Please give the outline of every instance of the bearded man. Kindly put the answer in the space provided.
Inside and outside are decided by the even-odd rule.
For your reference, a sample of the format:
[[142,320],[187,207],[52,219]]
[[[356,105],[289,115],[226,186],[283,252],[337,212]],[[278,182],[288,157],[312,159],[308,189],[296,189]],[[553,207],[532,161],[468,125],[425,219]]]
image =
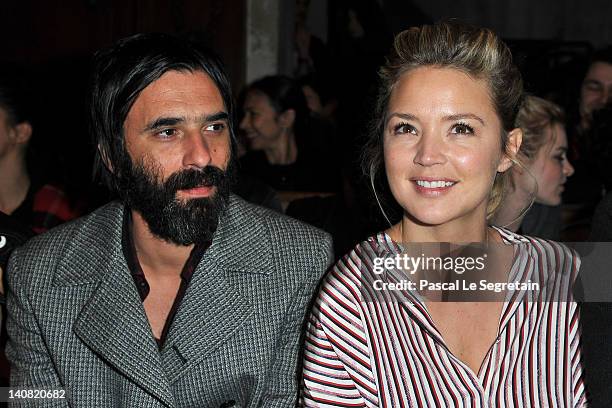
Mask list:
[[313,290],[330,261],[330,240],[324,233],[268,210],[251,205],[230,194],[234,141],[232,91],[218,59],[196,46],[165,34],[149,34],[127,38],[95,56],[91,98],[91,131],[98,149],[97,167],[108,185],[120,198],[85,217],[43,234],[14,252],[9,263],[7,296],[9,344],[6,350],[12,365],[11,386],[65,390],[65,397],[44,401],[48,405],[86,407],[207,407],[230,406],[253,407],[287,407],[296,403],[298,383],[296,376],[302,324]]

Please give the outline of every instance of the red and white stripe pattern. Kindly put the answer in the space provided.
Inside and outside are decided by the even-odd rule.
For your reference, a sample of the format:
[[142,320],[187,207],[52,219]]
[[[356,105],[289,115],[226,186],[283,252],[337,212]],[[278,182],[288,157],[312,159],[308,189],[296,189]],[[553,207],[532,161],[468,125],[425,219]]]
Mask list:
[[323,283],[308,323],[304,359],[304,386],[303,403],[307,407],[586,407],[579,346],[579,319],[577,305],[568,296],[580,262],[577,255],[561,244],[518,235],[502,229],[498,229],[505,243],[514,246],[515,255],[510,276],[514,280],[540,282],[543,289],[535,295],[540,298],[527,301],[525,292],[508,293],[503,306],[498,337],[486,356],[477,374],[449,351],[422,302],[415,297],[390,291],[374,291],[371,284],[378,277],[373,272],[373,258],[396,255],[401,249],[383,232],[360,244],[334,266]]

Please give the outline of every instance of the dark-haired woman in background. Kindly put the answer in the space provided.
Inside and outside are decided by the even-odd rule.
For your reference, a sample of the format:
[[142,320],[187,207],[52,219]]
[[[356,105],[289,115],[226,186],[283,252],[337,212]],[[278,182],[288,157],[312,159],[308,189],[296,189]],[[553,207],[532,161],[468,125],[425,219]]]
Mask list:
[[336,191],[338,187],[338,173],[331,154],[331,142],[311,118],[302,89],[296,81],[284,76],[268,76],[254,82],[247,88],[243,107],[244,116],[240,123],[240,128],[245,134],[251,149],[240,161],[242,171],[257,177],[275,189],[281,191],[311,191],[315,192]]

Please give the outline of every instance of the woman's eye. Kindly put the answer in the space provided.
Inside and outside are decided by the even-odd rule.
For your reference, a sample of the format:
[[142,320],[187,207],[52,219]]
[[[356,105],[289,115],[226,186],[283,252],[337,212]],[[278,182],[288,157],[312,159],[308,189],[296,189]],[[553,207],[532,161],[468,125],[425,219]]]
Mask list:
[[399,123],[393,127],[394,134],[416,134],[417,132],[415,128],[413,126],[406,123]]
[[451,133],[456,134],[472,134],[474,133],[474,129],[470,126],[466,124],[460,123],[458,123],[453,126],[451,130]]

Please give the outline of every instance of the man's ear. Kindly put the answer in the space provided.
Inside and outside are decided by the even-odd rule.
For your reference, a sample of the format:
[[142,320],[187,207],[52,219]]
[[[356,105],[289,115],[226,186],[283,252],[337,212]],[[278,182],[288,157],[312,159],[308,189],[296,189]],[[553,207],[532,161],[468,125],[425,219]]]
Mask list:
[[15,136],[15,143],[21,145],[27,145],[31,137],[33,131],[32,126],[29,122],[22,122],[13,127]]
[[520,128],[516,128],[509,132],[504,154],[503,154],[497,169],[498,172],[504,172],[508,170],[516,159],[522,142],[523,133]]
[[98,143],[97,148],[99,153],[102,161],[107,169],[112,173],[114,173],[113,168],[113,166],[105,149],[99,144]]
[[293,109],[286,109],[281,115],[280,113],[279,119],[278,121],[281,127],[288,129],[292,128],[295,122],[296,115],[296,111]]

